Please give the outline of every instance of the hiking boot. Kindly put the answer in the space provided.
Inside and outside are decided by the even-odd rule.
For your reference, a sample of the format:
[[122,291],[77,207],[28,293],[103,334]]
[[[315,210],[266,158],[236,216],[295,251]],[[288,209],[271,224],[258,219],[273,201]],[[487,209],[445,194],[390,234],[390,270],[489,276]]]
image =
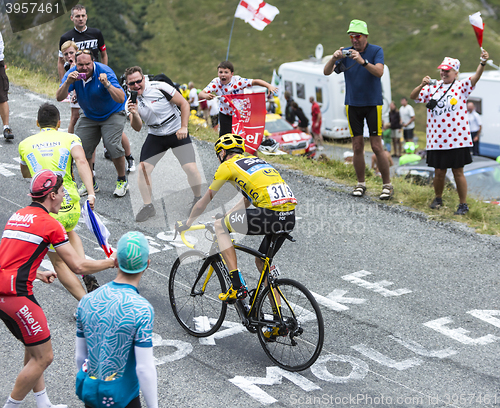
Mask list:
[[226,293],[223,293],[219,294],[219,299],[222,301],[229,303],[233,303],[238,299],[244,299],[247,297],[248,291],[246,287],[242,285],[238,290],[234,290],[232,286],[231,287]]
[[441,197],[435,197],[433,201],[429,206],[432,209],[438,209],[443,206],[443,202]]
[[87,292],[88,293],[89,293],[95,290],[100,287],[99,283],[97,281],[96,277],[92,275],[84,275],[83,277],[83,281],[85,285]]
[[366,190],[366,186],[364,186],[360,184],[358,184],[354,189],[351,194],[353,196],[357,197],[361,197],[365,194]]
[[129,188],[128,183],[126,180],[122,181],[123,180],[118,180],[116,184],[116,187],[113,194],[117,197],[121,197],[125,196],[128,189]]
[[[81,198],[82,197],[88,195],[88,192],[84,184],[82,184],[78,190],[78,192]],[[94,192],[96,193],[100,191],[98,184],[94,181],[94,186],[93,184]]]
[[391,199],[394,193],[394,189],[392,185],[384,185],[381,193],[379,197],[379,199],[384,200],[386,200]]
[[467,204],[465,203],[460,203],[458,206],[457,211],[454,212],[454,215],[466,215],[469,210],[469,208]]
[[193,208],[196,204],[201,198],[201,196],[197,197],[194,197],[193,200],[189,205],[189,211],[188,215],[189,217],[191,213]]
[[136,222],[143,222],[152,217],[156,215],[156,212],[154,207],[152,203],[151,204],[145,205],[143,206],[136,216]]
[[3,131],[3,135],[6,140],[10,140],[14,139],[14,135],[12,131],[9,126],[9,128],[5,128]]
[[126,168],[127,174],[136,170],[135,161],[132,155],[126,156],[126,160],[127,170]]

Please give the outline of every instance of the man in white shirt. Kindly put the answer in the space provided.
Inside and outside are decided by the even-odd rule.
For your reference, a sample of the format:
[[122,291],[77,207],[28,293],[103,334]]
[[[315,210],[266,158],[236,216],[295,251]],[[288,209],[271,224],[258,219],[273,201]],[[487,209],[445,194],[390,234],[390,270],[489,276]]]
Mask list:
[[401,100],[400,116],[401,120],[401,124],[403,128],[403,134],[405,142],[413,142],[415,122],[414,124],[415,115],[414,108],[410,105],[409,105],[407,100],[404,96]]
[[148,135],[141,149],[138,179],[138,185],[144,204],[136,217],[136,222],[143,222],[157,214],[152,202],[152,189],[151,174],[159,160],[163,157],[167,150],[172,149],[186,175],[194,196],[189,208],[189,213],[194,205],[201,197],[201,176],[196,165],[194,149],[188,132],[189,110],[189,104],[174,87],[165,82],[159,81],[150,81],[139,66],[127,68],[125,75],[129,91],[137,91],[137,99],[135,103],[129,98],[126,108],[130,115],[130,123],[132,128],[137,131],[141,130],[143,123],[148,127]]
[[482,128],[482,122],[481,117],[475,109],[475,106],[473,102],[468,102],[467,105],[468,117],[471,136],[473,142],[473,146],[471,152],[473,155],[478,156],[479,154],[479,141],[480,135]]

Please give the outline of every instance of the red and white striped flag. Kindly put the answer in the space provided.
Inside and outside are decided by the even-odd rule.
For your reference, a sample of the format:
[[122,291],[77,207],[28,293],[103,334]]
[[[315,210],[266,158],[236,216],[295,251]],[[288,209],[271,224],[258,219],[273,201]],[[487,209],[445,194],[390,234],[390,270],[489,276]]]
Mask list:
[[259,0],[241,0],[235,12],[235,17],[242,19],[256,29],[262,31],[267,25],[271,23],[279,11],[276,7]]
[[484,28],[484,24],[480,12],[478,12],[472,15],[469,15],[469,20],[473,28],[478,42],[480,46],[481,47],[482,47],[483,37]]

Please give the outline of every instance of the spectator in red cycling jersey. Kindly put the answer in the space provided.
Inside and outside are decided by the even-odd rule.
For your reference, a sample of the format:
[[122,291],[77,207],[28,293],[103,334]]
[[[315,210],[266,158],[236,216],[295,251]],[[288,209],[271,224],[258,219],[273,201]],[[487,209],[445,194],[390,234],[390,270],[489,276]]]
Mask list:
[[44,313],[33,295],[33,281],[37,278],[47,283],[52,283],[57,275],[52,271],[39,271],[38,269],[51,243],[58,254],[74,273],[83,274],[90,274],[114,267],[115,256],[104,260],[89,260],[81,258],[69,243],[68,236],[63,226],[48,213],[52,212],[57,215],[64,197],[63,178],[50,170],[42,170],[34,175],[30,187],[30,195],[33,200],[31,204],[12,215],[6,225],[0,243],[0,317],[14,336],[25,345],[24,366],[17,378],[13,389],[3,408],[18,408],[30,390],[34,391],[38,408],[66,408],[66,405],[52,405],[47,395],[43,374],[53,359],[53,353],[50,333]]

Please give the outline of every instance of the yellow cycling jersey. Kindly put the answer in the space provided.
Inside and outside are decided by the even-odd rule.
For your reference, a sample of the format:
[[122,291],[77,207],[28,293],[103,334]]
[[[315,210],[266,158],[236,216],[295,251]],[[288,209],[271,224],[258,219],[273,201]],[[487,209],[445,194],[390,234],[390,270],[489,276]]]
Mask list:
[[228,181],[239,190],[256,207],[265,208],[276,211],[289,211],[295,208],[297,201],[291,189],[282,178],[278,171],[265,161],[259,158],[252,156],[245,157],[239,153],[221,164],[214,175],[214,179],[209,188],[213,191],[217,191]]
[[43,128],[40,133],[34,135],[27,138],[20,142],[19,147],[19,151],[21,163],[27,166],[32,176],[39,171],[43,169],[48,169],[53,171],[63,177],[63,185],[65,196],[59,213],[66,213],[76,208],[74,205],[79,203],[80,198],[72,171],[72,162],[71,149],[76,145],[82,146],[81,140],[78,136],[64,132],[60,132],[53,128]]

